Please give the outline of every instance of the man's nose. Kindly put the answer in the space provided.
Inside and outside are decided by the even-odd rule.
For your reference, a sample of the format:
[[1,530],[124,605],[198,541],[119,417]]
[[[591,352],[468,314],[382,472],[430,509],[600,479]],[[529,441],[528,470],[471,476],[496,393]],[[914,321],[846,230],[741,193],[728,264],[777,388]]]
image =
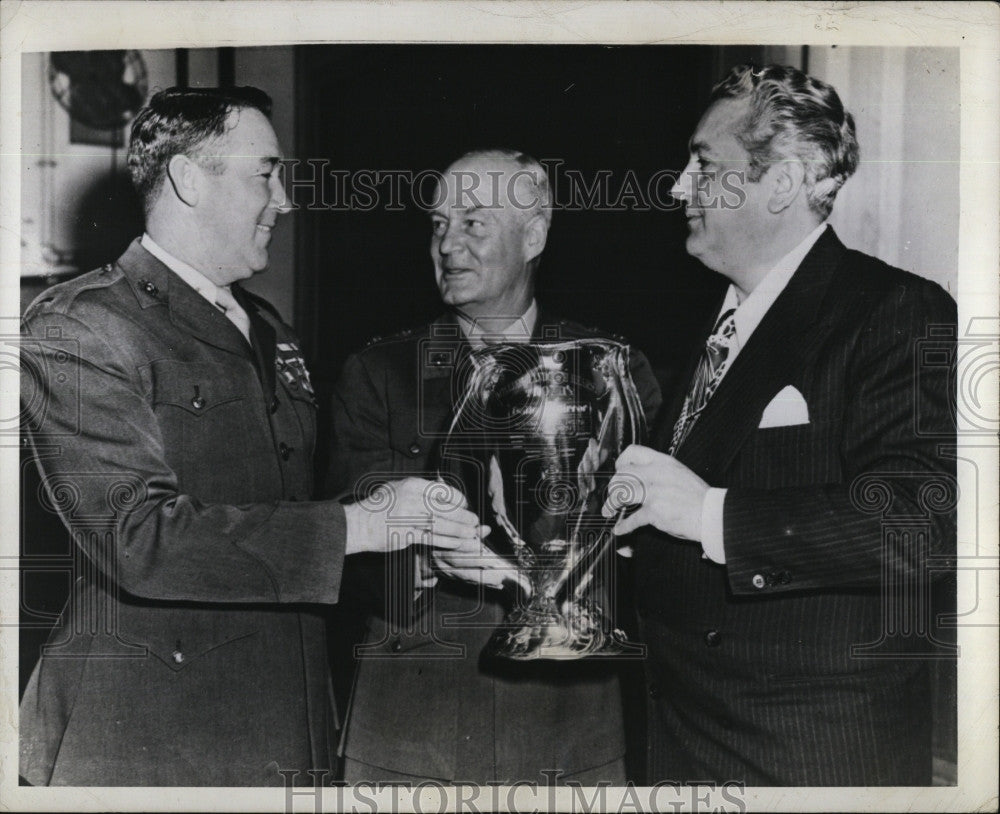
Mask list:
[[278,214],[286,214],[292,210],[291,204],[288,200],[283,180],[283,171],[279,166],[272,174],[270,180],[271,199],[269,205],[277,210]]
[[681,172],[670,191],[671,196],[679,202],[689,201],[693,200],[693,184],[692,180],[696,169],[692,158]]
[[441,234],[438,245],[438,251],[443,255],[448,255],[454,253],[459,247],[459,240],[455,230],[449,227],[445,227],[443,234]]

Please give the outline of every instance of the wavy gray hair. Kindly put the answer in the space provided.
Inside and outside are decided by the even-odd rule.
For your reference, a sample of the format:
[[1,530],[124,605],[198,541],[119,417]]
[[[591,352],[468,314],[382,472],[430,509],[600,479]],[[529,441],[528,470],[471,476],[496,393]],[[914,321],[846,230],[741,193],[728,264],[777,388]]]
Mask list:
[[857,169],[860,154],[853,117],[845,110],[835,88],[792,67],[771,65],[758,69],[749,65],[741,65],[734,68],[712,91],[710,102],[726,99],[749,99],[750,109],[736,137],[751,156],[747,180],[757,181],[772,164],[784,158],[795,157],[804,163],[807,200],[811,209],[825,219],[829,215],[839,189]]

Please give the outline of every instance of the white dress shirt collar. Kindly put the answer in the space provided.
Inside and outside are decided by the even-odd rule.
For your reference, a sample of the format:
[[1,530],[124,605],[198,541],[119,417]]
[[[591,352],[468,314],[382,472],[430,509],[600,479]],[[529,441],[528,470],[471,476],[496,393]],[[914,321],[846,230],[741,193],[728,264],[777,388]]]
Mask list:
[[148,234],[144,233],[141,240],[142,246],[206,299],[211,305],[216,305],[218,286],[193,267],[173,256],[157,244]]
[[[537,301],[533,299],[526,312],[505,327],[501,328],[493,328],[490,323],[499,318],[489,317],[481,317],[471,320],[459,313],[456,314],[462,333],[473,348],[478,349],[487,344],[492,344],[499,342],[528,342],[533,334],[538,315]],[[484,338],[489,339],[487,343]]]
[[739,302],[735,285],[730,286],[723,304],[720,314],[731,308],[736,308],[734,318],[737,348],[744,346],[756,328],[787,285],[800,265],[826,228],[825,220],[813,230],[794,248],[779,260],[742,303]]

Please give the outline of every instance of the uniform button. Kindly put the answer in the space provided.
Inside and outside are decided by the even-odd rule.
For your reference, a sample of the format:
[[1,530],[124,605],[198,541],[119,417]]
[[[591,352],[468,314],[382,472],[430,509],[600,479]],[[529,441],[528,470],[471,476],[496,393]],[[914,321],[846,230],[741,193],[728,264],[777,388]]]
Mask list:
[[719,645],[721,641],[721,635],[718,630],[713,629],[705,632],[704,640],[707,647],[714,647]]
[[276,413],[279,407],[279,399],[275,396],[272,400],[269,408],[271,413],[272,414]]
[[141,286],[145,292],[152,296],[156,296],[158,293],[158,288],[154,283],[142,280],[144,281],[140,281]]
[[765,577],[761,574],[755,574],[752,578],[752,583],[755,588],[760,589],[764,588],[766,584]]
[[402,648],[401,638],[397,637],[392,641],[391,648],[395,652],[399,652]]
[[293,449],[283,442],[279,443],[279,453],[283,460],[288,461]]
[[409,450],[410,454],[416,455],[420,453],[421,449],[419,443],[415,442],[410,445]]
[[199,396],[195,396],[197,397],[192,398],[191,403],[194,408],[199,410],[203,408],[205,404],[205,399]]
[[790,583],[791,579],[791,574],[787,571],[781,571],[778,575],[778,580],[779,584],[786,584]]
[[184,659],[183,653],[178,650],[176,650],[172,653],[172,657],[175,663],[179,664],[183,663]]
[[649,697],[655,699],[660,697],[660,691],[659,687],[655,683],[651,683],[648,687],[648,693]]

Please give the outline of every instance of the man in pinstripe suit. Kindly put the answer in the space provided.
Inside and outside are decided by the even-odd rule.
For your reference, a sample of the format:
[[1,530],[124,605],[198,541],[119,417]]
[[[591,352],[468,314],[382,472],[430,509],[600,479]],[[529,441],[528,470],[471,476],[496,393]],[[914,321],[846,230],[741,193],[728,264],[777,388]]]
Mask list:
[[929,593],[928,574],[954,551],[954,464],[945,445],[955,443],[950,396],[956,313],[954,301],[937,285],[845,247],[826,223],[837,192],[859,163],[854,124],[833,88],[792,68],[769,66],[760,71],[739,66],[716,89],[690,143],[691,159],[673,193],[686,207],[689,253],[732,282],[679,392],[666,404],[650,448],[633,446],[620,455],[617,478],[638,488],[637,509],[617,525],[620,534],[645,526],[636,547],[636,593],[643,634],[649,648],[650,781],[741,781],[751,785],[922,785],[931,782],[929,656],[945,652],[927,630],[927,610],[911,601]]

